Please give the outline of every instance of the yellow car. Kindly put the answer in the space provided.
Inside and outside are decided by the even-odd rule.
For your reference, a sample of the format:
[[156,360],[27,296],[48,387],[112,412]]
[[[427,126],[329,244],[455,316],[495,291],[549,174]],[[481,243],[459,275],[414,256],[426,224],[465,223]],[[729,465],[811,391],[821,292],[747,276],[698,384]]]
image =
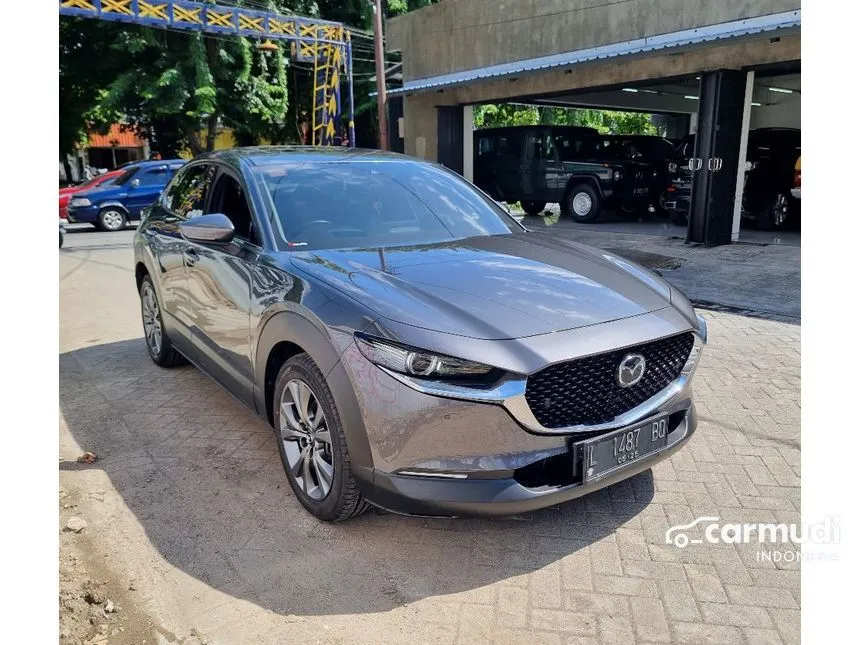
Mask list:
[[801,196],[801,157],[798,158],[795,164],[794,171],[793,187],[791,189],[791,195],[795,198],[799,200]]

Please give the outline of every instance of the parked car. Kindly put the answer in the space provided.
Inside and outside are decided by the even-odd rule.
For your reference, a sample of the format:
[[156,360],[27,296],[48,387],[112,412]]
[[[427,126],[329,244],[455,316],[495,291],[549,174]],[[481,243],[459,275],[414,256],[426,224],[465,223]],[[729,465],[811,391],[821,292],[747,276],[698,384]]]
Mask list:
[[683,294],[656,275],[618,256],[543,232],[529,232],[487,195],[442,166],[380,151],[283,147],[238,149],[202,155],[181,169],[146,215],[134,237],[135,274],[140,298],[146,351],[157,365],[169,367],[189,359],[273,426],[285,474],[298,501],[320,520],[346,520],[373,505],[395,512],[419,515],[509,515],[560,503],[623,480],[668,457],[688,441],[697,426],[690,383],[708,332]]
[[548,203],[560,203],[562,212],[581,222],[595,222],[605,206],[639,212],[647,208],[649,201],[650,169],[647,165],[605,152],[596,129],[567,126],[516,126],[479,130],[474,133],[474,182],[496,200],[521,203],[526,213],[534,215],[542,213]]
[[98,229],[106,231],[115,231],[123,229],[128,221],[140,219],[142,211],[156,200],[165,186],[185,161],[180,159],[165,161],[149,161],[133,163],[123,168],[120,174],[109,185],[103,185],[76,193],[71,198],[68,209],[68,220],[73,223],[84,222],[93,223]]
[[68,219],[68,206],[72,196],[83,191],[102,185],[103,186],[107,185],[123,172],[120,170],[113,170],[93,178],[80,184],[66,187],[59,189],[59,217],[62,219]]
[[668,167],[669,163],[673,158],[677,145],[668,139],[660,136],[648,135],[603,135],[603,140],[611,143],[607,147],[622,159],[627,159],[640,162],[648,165],[651,172],[650,191],[652,205],[661,212],[665,212],[664,195],[671,183]]
[[769,230],[783,229],[789,224],[794,216],[799,215],[799,201],[794,203],[791,197],[791,190],[794,186],[795,174],[795,166],[800,156],[801,136],[800,129],[786,128],[763,128],[750,131],[747,149],[747,159],[743,200],[743,217],[754,220],[760,229]]
[[661,199],[663,206],[668,213],[672,222],[679,225],[687,225],[692,191],[693,172],[689,165],[690,159],[694,157],[695,135],[691,134],[685,137],[676,147],[671,158],[667,163],[667,173],[670,183]]
[[797,161],[795,164],[793,184],[791,191],[792,196],[799,201],[801,198],[801,158],[799,155]]

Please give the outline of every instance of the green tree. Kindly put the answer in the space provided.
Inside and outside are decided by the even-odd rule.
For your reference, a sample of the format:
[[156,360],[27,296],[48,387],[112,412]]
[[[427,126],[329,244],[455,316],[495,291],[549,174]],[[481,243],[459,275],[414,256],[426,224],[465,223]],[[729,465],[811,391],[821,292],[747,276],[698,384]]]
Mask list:
[[650,114],[596,109],[565,108],[511,104],[487,104],[476,106],[473,112],[473,120],[476,128],[521,125],[552,124],[591,127],[603,134],[659,134],[658,128],[652,124]]

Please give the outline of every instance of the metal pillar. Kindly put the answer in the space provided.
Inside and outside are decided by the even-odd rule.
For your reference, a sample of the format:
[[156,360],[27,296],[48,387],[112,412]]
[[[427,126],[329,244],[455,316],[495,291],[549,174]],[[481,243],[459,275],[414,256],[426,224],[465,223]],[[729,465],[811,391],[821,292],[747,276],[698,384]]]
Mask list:
[[349,103],[348,132],[350,147],[356,147],[354,116],[354,102],[353,79],[353,57],[350,33],[347,31],[346,36],[347,75],[349,91]]
[[388,151],[388,127],[386,107],[386,86],[383,35],[383,28],[381,0],[373,0],[374,25],[375,66],[377,81],[377,105],[379,136],[379,149]]
[[437,155],[439,163],[460,174],[464,173],[464,144],[463,139],[464,127],[463,122],[464,112],[461,105],[453,106],[437,106],[437,142],[438,148]]
[[466,180],[473,181],[474,169],[474,156],[473,147],[474,139],[473,132],[474,128],[473,117],[473,105],[462,105],[463,118],[463,175]]
[[732,241],[732,228],[743,117],[743,105],[747,75],[739,70],[722,70],[701,73],[695,154],[690,162],[693,173],[693,185],[687,241],[714,245],[727,244]]
[[735,192],[734,208],[732,222],[731,241],[738,242],[741,219],[744,186],[745,181],[748,139],[754,85],[755,71],[748,71],[746,77],[746,84],[744,96],[742,122],[740,136],[740,142]]

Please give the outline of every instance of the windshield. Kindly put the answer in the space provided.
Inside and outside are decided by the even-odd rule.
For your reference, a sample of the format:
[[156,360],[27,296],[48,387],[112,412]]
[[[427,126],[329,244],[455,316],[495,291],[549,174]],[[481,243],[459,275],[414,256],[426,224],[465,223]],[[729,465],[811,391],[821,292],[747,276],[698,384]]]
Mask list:
[[137,172],[138,168],[136,167],[132,167],[125,170],[113,180],[104,184],[107,185],[123,185],[127,181]]
[[276,216],[272,226],[281,236],[284,248],[299,250],[392,246],[432,243],[474,236],[505,234],[524,230],[515,220],[495,203],[453,173],[433,165],[396,161],[363,161],[304,164],[295,166],[265,166],[254,170]]
[[84,189],[90,188],[96,186],[96,185],[105,186],[112,184],[115,178],[111,178],[105,179],[103,175],[99,175],[79,184],[79,188]]

